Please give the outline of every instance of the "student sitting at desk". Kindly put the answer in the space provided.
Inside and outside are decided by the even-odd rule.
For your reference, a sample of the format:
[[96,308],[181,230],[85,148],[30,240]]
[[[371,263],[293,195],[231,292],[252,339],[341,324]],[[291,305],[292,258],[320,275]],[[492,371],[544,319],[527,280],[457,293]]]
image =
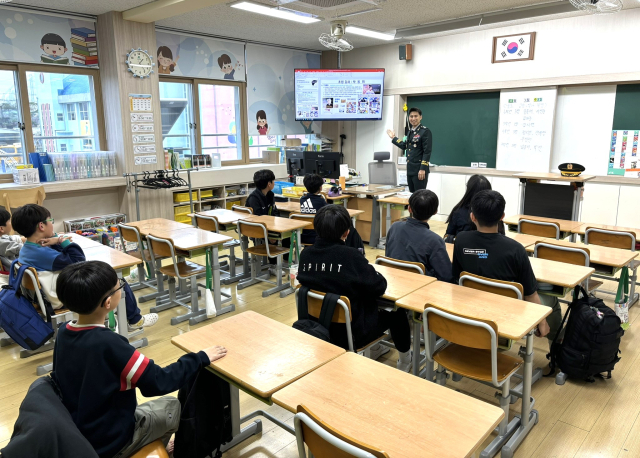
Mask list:
[[[467,231],[476,230],[476,226],[470,218],[470,205],[473,198],[478,192],[485,190],[491,190],[492,186],[488,179],[482,175],[476,174],[469,178],[466,188],[466,192],[460,202],[454,206],[446,221],[448,225],[446,230],[445,239],[446,243],[452,243],[460,232]],[[497,229],[500,234],[505,234],[504,224],[501,220]]]
[[[345,245],[351,223],[348,211],[341,205],[327,205],[320,209],[314,220],[314,226],[318,236],[313,246],[309,246],[301,252],[298,279],[300,284],[321,292],[337,294],[349,298],[353,315],[351,325],[354,345],[357,349],[380,336],[389,329],[397,350],[401,353],[397,365],[401,370],[407,371],[411,366],[410,348],[411,344],[410,331],[406,311],[400,309],[392,312],[378,310],[376,300],[386,292],[387,282],[357,249]],[[348,344],[345,324],[332,323],[329,329],[332,343],[347,349]],[[380,357],[384,350],[375,355],[372,347],[372,358]]]
[[[306,214],[316,214],[319,209],[329,204],[321,194],[322,185],[324,184],[324,180],[317,174],[306,174],[303,182],[307,192],[300,200],[300,212]],[[355,227],[351,224],[349,235],[345,241],[345,245],[359,249],[364,254],[364,245]],[[302,243],[307,244],[312,244],[316,241],[317,234],[315,230],[310,230],[304,229],[302,232]]]
[[520,283],[523,288],[523,300],[552,307],[552,313],[538,325],[536,336],[547,336],[551,341],[561,325],[562,317],[560,307],[556,300],[549,304],[541,302],[541,297],[537,294],[538,285],[525,248],[519,243],[508,237],[498,234],[498,227],[504,216],[505,200],[499,192],[490,190],[485,190],[476,194],[471,202],[471,219],[477,227],[477,231],[466,231],[458,234],[455,241],[453,259],[453,272],[454,282],[459,279],[461,272],[465,271],[477,275],[492,279]]
[[[106,315],[116,309],[126,283],[117,277],[115,270],[106,263],[98,260],[67,265],[57,277],[57,290],[64,305],[79,315],[78,319],[61,326],[55,342],[52,378],[59,388],[63,402],[77,427],[101,458],[128,457],[147,444],[161,438],[167,447],[171,434],[177,431],[180,422],[181,406],[177,398],[166,396],[137,405],[136,386],[145,397],[163,396],[179,389],[195,376],[200,369],[225,356],[226,348],[215,345],[197,353],[186,354],[170,365],[162,368],[136,350],[125,338],[104,327]],[[167,451],[173,452],[171,444]]]
[[2,265],[0,271],[8,272],[11,264],[18,256],[26,238],[19,235],[11,235],[12,230],[11,215],[6,209],[0,209],[0,261]]
[[405,261],[418,262],[422,263],[426,269],[425,275],[436,277],[439,281],[452,282],[452,266],[447,252],[444,240],[438,235],[430,230],[428,220],[437,212],[439,201],[435,193],[429,190],[416,190],[409,199],[409,211],[411,216],[405,220],[394,223],[389,230],[386,241],[385,255],[392,258]]
[[[12,220],[16,231],[27,239],[21,250],[18,258],[20,263],[33,267],[38,271],[38,275],[45,297],[54,309],[62,308],[62,304],[58,298],[55,285],[58,272],[68,265],[85,261],[85,255],[81,247],[71,241],[70,237],[54,235],[53,224],[54,220],[47,208],[34,204],[27,204],[17,209],[13,214]],[[141,316],[136,299],[129,286],[125,283],[124,289],[125,293],[127,316],[130,331],[155,324],[159,318],[155,312]]]

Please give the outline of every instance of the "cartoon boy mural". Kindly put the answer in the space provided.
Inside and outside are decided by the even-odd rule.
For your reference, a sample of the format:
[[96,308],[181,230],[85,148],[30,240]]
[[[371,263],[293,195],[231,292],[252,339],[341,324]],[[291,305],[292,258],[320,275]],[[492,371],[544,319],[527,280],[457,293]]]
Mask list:
[[172,52],[169,47],[165,46],[160,46],[157,51],[158,73],[167,75],[174,71],[178,60],[179,54],[174,61]]
[[225,74],[224,79],[234,80],[234,74],[236,69],[242,65],[237,60],[235,67],[233,65],[230,57],[226,54],[222,54],[218,59],[218,63],[221,71]]
[[48,33],[42,37],[40,47],[44,52],[41,56],[41,62],[45,63],[65,65],[69,65],[69,58],[63,56],[67,51],[66,43],[58,34]]
[[266,114],[264,110],[260,110],[256,113],[257,127],[257,128],[259,135],[268,135],[270,131],[270,129],[267,123],[267,118]]

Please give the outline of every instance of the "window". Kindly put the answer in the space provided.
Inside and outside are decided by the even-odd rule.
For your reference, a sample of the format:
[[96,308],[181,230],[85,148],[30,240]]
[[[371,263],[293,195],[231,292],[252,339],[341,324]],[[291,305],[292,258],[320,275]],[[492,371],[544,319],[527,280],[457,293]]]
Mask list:
[[191,146],[195,144],[194,131],[194,124],[192,100],[192,84],[177,82],[168,82],[160,81],[160,97],[162,128],[163,148],[166,149],[172,148],[174,151],[179,152],[182,159],[186,155],[191,155],[193,151]]
[[200,146],[203,153],[220,153],[222,161],[243,161],[242,145],[243,135],[240,121],[242,117],[240,106],[240,85],[198,84],[199,104],[200,117],[199,122]]
[[66,143],[62,143],[61,142],[59,151],[62,152],[66,152],[67,150],[67,145]]
[[15,163],[26,163],[24,155],[24,143],[23,132],[20,128],[20,124],[23,119],[20,106],[16,80],[16,72],[8,70],[0,70],[0,151],[1,155],[0,164],[0,171],[8,165]]
[[269,147],[274,147],[278,145],[279,141],[279,136],[273,135],[261,135],[257,136],[249,136],[249,155],[250,159],[262,159],[263,152]]
[[58,114],[57,112],[57,121],[59,122],[63,122],[64,120],[64,114],[59,112]]
[[[99,139],[95,125],[95,100],[93,76],[89,74],[72,74],[36,71],[26,71],[29,106],[31,114],[32,133],[34,145],[34,151],[49,152],[56,152],[60,137],[71,140],[64,143],[71,151],[92,150],[99,149]],[[53,113],[61,113],[66,111],[68,121],[77,121],[76,104],[80,113],[80,121],[67,124],[65,131],[55,131],[52,124]]]

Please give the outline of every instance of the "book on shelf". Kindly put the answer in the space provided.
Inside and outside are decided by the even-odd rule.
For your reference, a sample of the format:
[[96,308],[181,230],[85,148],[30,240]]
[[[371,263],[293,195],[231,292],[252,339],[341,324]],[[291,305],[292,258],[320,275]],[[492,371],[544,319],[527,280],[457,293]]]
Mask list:
[[95,42],[89,42],[82,40],[77,39],[75,38],[71,38],[71,46],[80,46],[89,49],[97,49],[97,46]]
[[83,49],[78,48],[74,46],[73,49],[73,54],[83,55],[89,57],[93,56],[97,56],[97,51],[87,51]]
[[71,31],[72,35],[76,35],[84,37],[94,38],[96,35],[94,30],[85,27],[82,27],[78,28],[72,28]]

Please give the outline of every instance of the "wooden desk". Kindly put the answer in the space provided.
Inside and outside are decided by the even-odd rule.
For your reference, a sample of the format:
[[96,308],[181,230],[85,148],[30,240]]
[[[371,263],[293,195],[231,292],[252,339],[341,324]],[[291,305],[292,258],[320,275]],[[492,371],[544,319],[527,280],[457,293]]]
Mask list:
[[[379,242],[381,231],[382,218],[379,207],[378,198],[391,195],[399,192],[404,191],[404,187],[398,187],[386,185],[372,184],[367,185],[350,187],[343,191],[344,194],[350,194],[354,195],[363,194],[368,198],[372,199],[371,214],[371,225],[369,231],[369,246],[379,248]],[[366,241],[365,228],[362,227],[358,230]],[[363,227],[365,225],[361,223]]]
[[337,201],[342,201],[344,207],[346,208],[347,207],[347,203],[348,199],[352,196],[347,195],[343,193],[342,195],[334,197],[332,196],[325,196],[327,200],[333,201],[331,202],[334,203]]
[[[581,249],[588,249],[590,253],[590,265],[597,268],[600,266],[607,266],[616,269],[627,265],[638,256],[639,252],[634,252],[627,250],[605,247],[591,244],[587,245],[580,243],[571,242],[560,240],[555,240],[549,241],[548,239],[540,238],[539,241],[556,245]],[[535,244],[525,248],[528,252],[533,253],[535,248]]]
[[[218,315],[234,311],[236,306],[232,304],[223,307],[220,279],[220,268],[218,252],[220,246],[233,239],[231,237],[193,227],[188,227],[170,231],[153,230],[148,235],[172,240],[174,246],[178,251],[175,256],[193,257],[202,255],[204,249],[211,248],[210,264],[212,269],[213,288],[212,292],[216,309]],[[190,311],[183,315],[172,317],[171,324],[176,325],[189,319],[189,325],[194,325],[207,319],[206,309],[200,307],[197,294],[197,288],[192,285],[190,300],[191,304]],[[183,304],[179,302],[165,299],[159,299],[151,310],[157,313]],[[180,291],[186,291],[186,282],[180,281]],[[158,282],[163,281],[159,272]],[[223,302],[231,301],[230,297]],[[195,277],[191,277],[191,281],[195,281]]]
[[[122,278],[128,274],[130,268],[140,263],[139,259],[118,250],[116,250],[104,245],[99,245],[83,249],[86,261],[100,261],[105,262],[113,267],[116,271],[119,278]],[[125,294],[123,293],[120,301],[117,306],[118,333],[128,339],[130,338],[128,330],[128,325]],[[148,345],[148,340],[144,338],[129,343],[136,348],[140,348]],[[135,331],[137,333],[142,331]]]
[[181,223],[175,221],[162,218],[153,218],[151,219],[143,220],[135,222],[127,223],[127,225],[137,227],[140,233],[140,234],[145,236],[154,231],[170,231],[188,228],[192,228],[192,225]]
[[[444,310],[480,319],[491,320],[497,324],[499,335],[514,340],[518,340],[526,336],[526,348],[523,371],[521,418],[515,419],[515,432],[502,448],[507,456],[513,456],[515,450],[537,422],[538,412],[531,409],[531,394],[533,367],[533,329],[552,312],[551,308],[539,304],[535,304],[443,282],[434,282],[402,298],[395,303],[399,306],[422,314],[428,305],[432,304]],[[429,338],[433,342],[433,334],[425,335],[425,339]],[[427,371],[428,376],[432,373],[431,369]]]
[[[234,226],[235,228],[235,223],[239,220],[244,220],[253,216],[246,213],[223,209],[216,209],[207,211],[199,212],[197,214],[210,217],[216,217],[220,226],[224,226],[223,230],[227,230],[232,228],[226,226]],[[187,216],[193,217],[195,216],[195,212],[194,214],[190,214]]]
[[[392,222],[391,214],[392,206],[407,206],[409,201],[409,197],[401,197],[396,195],[394,196],[386,197],[377,199],[379,203],[386,204],[386,230],[388,231],[391,226]],[[386,237],[383,237],[382,229],[382,225],[380,225],[380,238],[378,246],[378,249],[384,249],[386,245]],[[382,208],[380,205],[380,221],[382,221]]]
[[550,238],[546,238],[546,239],[542,237],[525,234],[519,233],[508,233],[507,236],[518,242],[526,248],[527,247],[536,243],[536,241],[542,240],[544,239],[554,243],[557,239]]
[[70,233],[59,234],[66,236],[71,237],[71,242],[75,243],[80,246],[83,250],[90,248],[106,246],[101,243],[90,239],[81,235],[72,232]]
[[387,281],[387,288],[382,298],[395,302],[399,299],[425,286],[437,281],[436,278],[423,275],[398,269],[383,265],[376,264],[372,264],[377,271],[384,276]]
[[[304,221],[279,217],[268,216],[252,216],[246,219],[247,222],[261,223],[265,225],[270,237],[277,238],[288,238],[290,233],[292,237],[296,237],[298,247],[302,247],[301,238],[302,229],[312,225],[311,223]],[[281,267],[280,263],[276,273],[276,283],[274,287],[262,292],[262,296],[266,297],[277,292],[281,292],[280,296],[284,297],[294,292],[287,280],[286,284],[282,282]],[[265,281],[257,277],[260,270],[260,263],[253,260],[251,264],[251,277],[245,281],[241,281],[237,286],[239,290],[263,281]],[[248,243],[248,238],[243,236],[245,247]],[[290,264],[293,261],[289,259]]]
[[[228,352],[225,357],[212,363],[209,369],[231,383],[231,407],[233,440],[220,451],[225,451],[247,438],[261,431],[260,423],[253,422],[241,431],[240,426],[239,388],[270,405],[273,393],[344,353],[344,349],[330,344],[252,311],[247,311],[172,338],[172,343],[187,352],[196,352],[213,345],[224,345]],[[265,413],[260,413],[293,434],[293,430],[278,420]],[[256,415],[251,414],[246,417],[252,418]]]
[[550,181],[571,182],[584,182],[589,181],[595,179],[595,176],[588,175],[582,174],[577,177],[565,177],[558,173],[550,173],[528,172],[513,174],[514,177],[523,179],[540,180]]
[[[299,201],[294,202],[290,201],[291,202],[281,202],[277,203],[277,207],[279,211],[289,214],[294,213],[300,213],[301,210]],[[346,208],[355,226],[355,221],[357,217],[361,214],[366,213],[362,210],[350,209]]]
[[584,236],[586,231],[587,227],[602,229],[611,231],[630,232],[635,234],[637,240],[640,235],[640,228],[633,228],[593,223],[584,223],[579,226],[571,230],[573,233],[578,234]]
[[498,407],[402,372],[388,366],[352,353],[346,353],[275,393],[273,397],[274,402],[291,412],[296,412],[297,406],[302,404],[329,425],[346,435],[388,453],[390,457],[470,457],[503,418],[504,412]]
[[[517,232],[517,226],[520,219],[527,219],[537,221],[554,223],[558,224],[561,232],[566,233],[570,233],[574,229],[583,224],[578,221],[574,221],[550,218],[519,214],[508,217],[503,220],[506,225],[510,226],[510,230],[513,230]],[[515,229],[511,228],[515,225]]]

